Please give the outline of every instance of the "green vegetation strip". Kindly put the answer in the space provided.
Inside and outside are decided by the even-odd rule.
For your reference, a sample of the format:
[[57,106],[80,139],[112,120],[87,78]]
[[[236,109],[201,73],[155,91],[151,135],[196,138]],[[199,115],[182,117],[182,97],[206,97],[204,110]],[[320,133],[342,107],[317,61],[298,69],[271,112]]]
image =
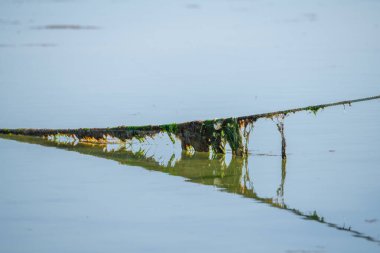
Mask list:
[[255,121],[261,118],[283,118],[289,114],[304,111],[309,111],[315,114],[321,109],[334,106],[343,105],[350,105],[353,103],[362,102],[371,100],[380,99],[380,95],[352,100],[348,100],[331,103],[309,106],[280,111],[245,116],[234,118],[225,118],[212,120],[198,121],[193,121],[177,124],[176,123],[161,125],[133,126],[122,126],[110,128],[91,128],[67,129],[0,129],[0,134],[7,134],[44,137],[61,135],[74,136],[80,141],[87,142],[102,143],[107,142],[108,137],[116,138],[122,141],[130,140],[134,138],[142,142],[148,137],[152,137],[162,132],[166,132],[173,143],[175,142],[175,137],[181,140],[182,149],[186,150],[191,148],[199,152],[207,152],[211,149],[215,153],[225,153],[226,146],[227,142],[231,148],[233,155],[240,156],[245,156],[248,152],[246,144],[248,140],[250,131],[247,131],[247,128],[251,129]]

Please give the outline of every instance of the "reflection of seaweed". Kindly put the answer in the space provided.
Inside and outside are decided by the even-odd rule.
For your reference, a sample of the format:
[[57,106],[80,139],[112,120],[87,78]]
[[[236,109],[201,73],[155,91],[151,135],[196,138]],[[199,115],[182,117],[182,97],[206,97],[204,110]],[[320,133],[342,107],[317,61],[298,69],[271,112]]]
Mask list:
[[320,217],[315,210],[308,218],[312,220],[321,221],[319,222],[324,222],[324,217]]
[[[310,111],[315,114],[320,109],[333,106],[349,104],[376,99],[380,99],[380,96],[374,96],[360,99],[343,101],[333,103],[304,107],[287,110],[239,117],[200,121],[194,121],[176,124],[137,126],[122,126],[110,128],[94,128],[90,129],[86,128],[76,129],[0,129],[0,134],[11,134],[31,136],[51,136],[60,135],[73,136],[81,142],[88,142],[101,143],[108,142],[109,137],[125,142],[134,138],[143,141],[145,138],[154,136],[162,132],[166,132],[173,143],[175,142],[174,136],[181,140],[182,150],[187,150],[191,149],[200,152],[209,152],[210,148],[215,153],[226,153],[225,145],[228,143],[232,150],[232,154],[236,156],[246,156],[248,153],[248,143],[250,132],[254,122],[261,118],[276,118],[281,120],[276,124],[282,136],[282,158],[286,157],[285,149],[286,145],[284,134],[284,129],[283,118],[290,113],[295,113],[301,111]],[[75,26],[70,26],[71,30]]]
[[238,194],[255,200],[259,202],[267,204],[272,207],[288,211],[307,220],[315,221],[336,229],[341,231],[345,231],[350,233],[356,237],[365,239],[373,242],[380,243],[380,241],[344,225],[342,226],[327,221],[315,211],[311,213],[306,213],[294,208],[289,207],[285,204],[284,197],[284,188],[286,176],[286,159],[282,159],[281,166],[281,182],[276,192],[277,194],[276,198],[261,197],[255,191],[251,180],[249,174],[247,158],[234,157],[227,166],[222,156],[216,156],[216,159],[209,159],[207,154],[201,153],[189,156],[183,154],[181,160],[175,162],[173,154],[166,166],[152,157],[147,157],[145,152],[141,149],[135,152],[128,151],[124,149],[114,149],[110,152],[104,152],[105,144],[97,145],[92,145],[84,143],[59,143],[54,140],[50,140],[34,137],[11,135],[0,135],[1,138],[13,140],[50,147],[54,147],[87,155],[113,160],[125,165],[138,166],[150,170],[163,172],[171,175],[182,176],[188,181],[206,185],[215,185],[223,191]]
[[276,200],[277,204],[282,205],[280,206],[285,206],[284,195],[284,188],[286,176],[286,159],[282,159],[281,168],[281,182],[279,186],[276,191],[277,195]]
[[284,131],[284,120],[286,116],[285,114],[279,114],[281,115],[277,115],[271,119],[276,122],[276,124],[277,128],[280,133],[281,137],[281,153],[282,159],[286,159],[286,141]]

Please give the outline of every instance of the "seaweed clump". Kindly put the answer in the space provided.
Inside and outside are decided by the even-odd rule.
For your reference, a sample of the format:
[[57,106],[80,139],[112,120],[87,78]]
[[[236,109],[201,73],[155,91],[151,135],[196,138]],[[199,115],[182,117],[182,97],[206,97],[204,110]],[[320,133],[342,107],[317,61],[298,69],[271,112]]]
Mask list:
[[219,119],[203,121],[188,122],[181,125],[177,134],[178,138],[181,140],[183,149],[187,149],[191,146],[195,151],[202,152],[207,152],[211,149],[212,152],[216,154],[220,153],[223,154],[226,152],[226,144],[228,143],[232,151],[232,154],[238,156],[245,156],[248,152],[248,142],[250,131],[252,128],[254,120],[248,120],[233,118],[228,118],[226,119]]
[[201,121],[195,121],[177,124],[135,126],[122,126],[111,128],[91,128],[69,129],[15,129],[11,131],[7,129],[0,129],[0,133],[33,136],[37,136],[49,138],[62,137],[88,143],[101,144],[112,142],[125,142],[136,138],[139,142],[143,142],[148,136],[152,138],[156,135],[163,132],[167,133],[171,141],[175,144],[175,137],[181,140],[182,150],[191,150],[199,152],[209,152],[210,150],[215,154],[222,154],[226,153],[226,145],[229,144],[233,155],[240,156],[245,156],[248,152],[248,143],[249,135],[253,126],[253,122],[257,119],[237,118],[228,118],[224,119],[220,119]]
[[325,108],[326,107],[319,105],[321,106],[311,106],[307,107],[307,110],[311,112],[315,115],[316,115],[318,111]]
[[161,128],[162,131],[167,133],[169,137],[173,144],[175,143],[175,139],[174,139],[173,135],[176,135],[178,131],[178,125],[175,123],[170,124],[162,125]]
[[380,99],[380,95],[351,100],[346,100],[337,102],[297,108],[273,112],[244,116],[236,118],[229,118],[201,121],[193,121],[177,124],[157,125],[135,126],[122,126],[110,128],[90,128],[68,129],[30,129],[26,128],[20,129],[0,129],[0,134],[13,135],[35,136],[49,138],[62,137],[66,140],[99,144],[114,142],[125,142],[134,138],[141,142],[150,137],[152,138],[161,132],[166,132],[173,143],[175,142],[175,136],[181,140],[183,150],[202,152],[208,152],[211,150],[214,154],[225,153],[227,143],[231,147],[233,155],[240,156],[244,156],[248,154],[248,143],[250,133],[253,127],[253,123],[260,118],[267,118],[276,119],[276,124],[282,140],[282,158],[286,160],[286,144],[284,132],[284,119],[288,114],[303,111],[309,111],[315,114],[321,109],[334,106],[343,105],[372,100],[376,99]]

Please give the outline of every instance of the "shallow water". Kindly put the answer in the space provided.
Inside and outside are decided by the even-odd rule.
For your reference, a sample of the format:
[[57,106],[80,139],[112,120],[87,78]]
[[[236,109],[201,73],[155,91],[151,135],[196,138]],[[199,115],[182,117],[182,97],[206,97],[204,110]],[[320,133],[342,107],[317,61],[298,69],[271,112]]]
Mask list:
[[[229,116],[237,116],[379,94],[380,38],[380,1],[292,1],[285,3],[262,1],[19,1],[0,2],[0,128],[35,127],[49,128],[100,127],[164,123]],[[40,139],[3,136],[0,140],[0,252],[145,252],[154,250],[168,252],[248,252],[378,252],[380,236],[380,170],[379,100],[344,107],[326,109],[318,114],[300,113],[285,118],[288,158],[285,165],[281,160],[279,133],[271,120],[258,120],[253,129],[248,160],[232,159],[229,153],[226,159],[210,159],[205,153],[188,157],[171,144],[152,147],[145,157],[141,152],[113,151],[113,147],[59,144]]]
[[[178,0],[132,1],[93,1],[5,0],[0,2],[0,87],[0,119],[2,128],[34,127],[47,128],[103,127],[122,125],[140,125],[245,115],[332,101],[373,95],[379,93],[380,39],[380,1],[292,1],[285,3],[262,1],[209,0],[200,2]],[[41,29],[54,26],[95,27],[99,29]],[[191,4],[199,4],[195,9]]]
[[26,247],[38,252],[65,251],[83,252],[104,251],[135,251],[142,252],[155,249],[168,252],[187,251],[209,252],[210,250],[243,252],[251,249],[269,252],[356,252],[360,250],[378,253],[380,240],[379,169],[380,158],[378,150],[380,121],[375,119],[380,105],[377,101],[351,107],[345,111],[341,108],[326,110],[317,115],[302,113],[291,116],[285,120],[288,146],[288,157],[286,164],[282,163],[280,153],[280,136],[271,120],[261,120],[256,123],[250,145],[251,155],[246,159],[234,159],[229,155],[212,159],[206,154],[189,155],[176,153],[175,147],[166,147],[166,151],[157,156],[135,150],[131,152],[122,147],[118,148],[99,145],[58,143],[35,137],[1,136],[0,144],[2,165],[1,174],[1,245],[5,252],[23,252]]

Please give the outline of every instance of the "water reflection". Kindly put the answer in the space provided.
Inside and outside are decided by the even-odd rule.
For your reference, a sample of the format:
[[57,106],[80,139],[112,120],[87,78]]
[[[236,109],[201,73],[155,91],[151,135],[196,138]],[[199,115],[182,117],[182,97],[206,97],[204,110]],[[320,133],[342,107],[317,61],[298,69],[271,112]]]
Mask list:
[[253,182],[249,174],[248,159],[240,157],[234,157],[228,162],[223,155],[210,157],[208,153],[181,153],[180,157],[174,153],[170,155],[166,162],[152,155],[148,155],[147,150],[141,149],[129,149],[125,146],[113,145],[99,145],[86,143],[67,141],[58,141],[36,137],[32,137],[15,135],[0,135],[0,138],[62,149],[69,151],[74,151],[85,155],[89,155],[116,161],[122,164],[133,166],[138,166],[148,170],[163,172],[172,175],[184,177],[188,181],[205,185],[211,185],[217,187],[223,191],[240,195],[282,210],[290,212],[305,219],[321,223],[335,229],[349,233],[354,236],[368,240],[373,242],[380,243],[380,241],[372,237],[346,226],[342,226],[330,221],[326,221],[316,210],[312,213],[307,213],[287,205],[284,198],[285,191],[286,171],[286,158],[281,160],[280,170],[281,178],[276,191],[276,195],[272,197],[261,196],[255,191]]

